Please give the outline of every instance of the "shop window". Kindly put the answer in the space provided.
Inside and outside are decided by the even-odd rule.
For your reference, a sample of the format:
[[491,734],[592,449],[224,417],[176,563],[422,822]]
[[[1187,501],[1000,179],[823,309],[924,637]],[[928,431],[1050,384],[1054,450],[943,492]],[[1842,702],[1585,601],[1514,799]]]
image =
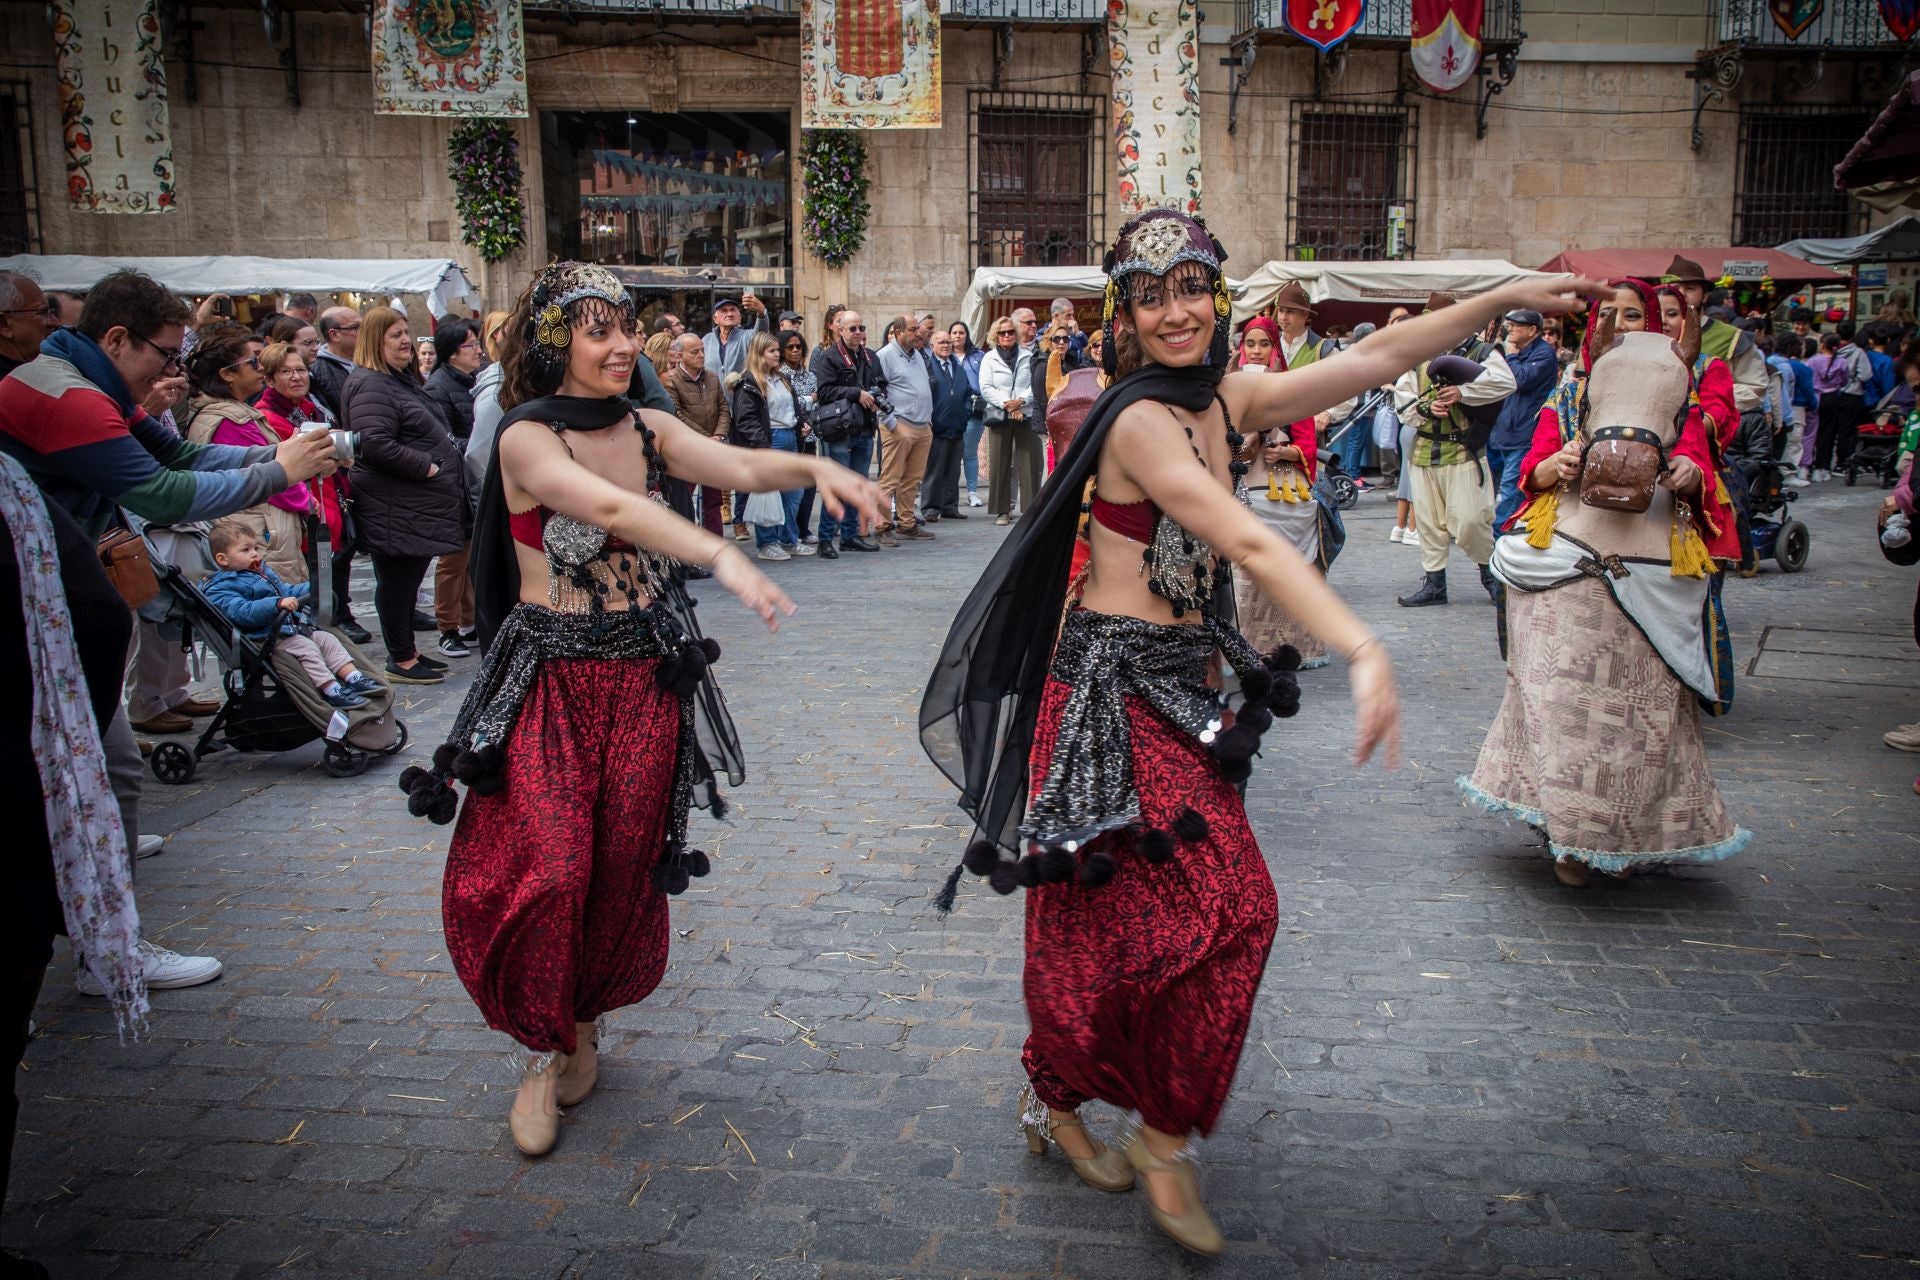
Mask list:
[[1858,234],[1866,230],[1866,209],[1833,186],[1833,165],[1850,150],[1872,121],[1872,112],[1844,108],[1762,106],[1741,109],[1731,244],[1770,246],[1801,238],[1839,238]]
[[40,251],[38,201],[32,157],[32,116],[25,82],[0,80],[0,257]]
[[1104,129],[1106,99],[1082,95],[977,91],[969,94],[969,242],[974,265],[1002,267],[1097,264],[1104,253],[1105,177],[1109,160]]
[[1415,182],[1418,122],[1417,108],[1348,103],[1333,107],[1307,99],[1291,103],[1290,137],[1293,160],[1288,193],[1288,258],[1346,260],[1412,257],[1415,245]]

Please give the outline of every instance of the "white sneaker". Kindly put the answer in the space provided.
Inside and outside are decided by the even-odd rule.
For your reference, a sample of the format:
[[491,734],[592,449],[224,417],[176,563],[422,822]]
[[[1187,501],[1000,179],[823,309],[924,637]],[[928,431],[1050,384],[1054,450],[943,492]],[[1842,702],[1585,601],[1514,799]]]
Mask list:
[[1808,487],[1812,482],[1802,475],[1796,474],[1785,478],[1784,483],[1787,487],[1802,488]]
[[1419,544],[1418,530],[1409,528],[1404,531],[1401,541],[1403,545],[1410,547],[1417,547]]
[[[152,990],[185,988],[202,985],[219,977],[224,969],[221,962],[211,957],[183,956],[141,938],[138,947],[143,963],[147,987]],[[75,972],[76,987],[82,995],[103,996],[107,994],[104,986],[82,965]]]
[[1825,482],[1830,481],[1833,477],[1831,471],[1823,469],[1816,469],[1812,474],[1813,481],[1818,482]]
[[1400,543],[1404,541],[1405,530],[1403,526],[1394,526],[1389,535],[1389,541],[1392,543]]
[[161,853],[165,842],[165,837],[150,834],[139,837],[134,854],[137,859],[144,859]]
[[803,557],[817,555],[816,546],[803,542],[789,549],[791,555]]
[[777,544],[768,544],[758,549],[758,556],[761,560],[770,561],[787,561],[792,558],[787,551]]
[[974,508],[978,508],[984,505],[982,501],[975,492],[969,491],[967,499],[967,506]]

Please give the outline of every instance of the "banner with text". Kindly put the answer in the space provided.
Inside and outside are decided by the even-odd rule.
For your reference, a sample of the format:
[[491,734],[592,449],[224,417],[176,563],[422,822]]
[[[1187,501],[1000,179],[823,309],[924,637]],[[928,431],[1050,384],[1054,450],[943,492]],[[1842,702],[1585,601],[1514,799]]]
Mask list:
[[938,128],[941,124],[941,48],[938,0],[801,0],[802,128],[883,129]]
[[1202,187],[1196,10],[1193,0],[1117,0],[1109,6],[1109,47],[1113,117],[1122,208],[1128,215],[1150,207],[1172,207],[1196,216],[1200,211]]
[[376,114],[477,116],[522,119],[528,115],[523,17],[520,0],[377,0],[373,7],[372,60]]
[[175,207],[175,170],[156,0],[52,0],[49,11],[54,37],[69,199],[76,208],[101,213],[140,214],[169,212]]

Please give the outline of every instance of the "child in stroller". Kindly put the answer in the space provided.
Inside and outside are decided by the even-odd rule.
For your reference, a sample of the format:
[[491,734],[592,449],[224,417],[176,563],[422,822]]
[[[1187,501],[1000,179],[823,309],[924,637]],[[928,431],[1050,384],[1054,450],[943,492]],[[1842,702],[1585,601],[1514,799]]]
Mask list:
[[303,603],[312,588],[308,582],[291,587],[263,562],[264,548],[255,532],[238,522],[222,520],[213,525],[208,542],[220,571],[201,586],[210,601],[251,639],[262,642],[277,625],[280,651],[294,657],[330,706],[349,710],[366,705],[365,694],[380,692],[384,686],[359,671],[354,660],[335,637],[312,626],[312,616]]
[[1883,488],[1889,488],[1897,483],[1900,448],[1906,422],[1916,409],[1916,390],[1920,388],[1920,360],[1900,365],[1901,380],[1875,407],[1858,429],[1854,452],[1847,465],[1846,484],[1853,485],[1859,473],[1864,471],[1877,476]]

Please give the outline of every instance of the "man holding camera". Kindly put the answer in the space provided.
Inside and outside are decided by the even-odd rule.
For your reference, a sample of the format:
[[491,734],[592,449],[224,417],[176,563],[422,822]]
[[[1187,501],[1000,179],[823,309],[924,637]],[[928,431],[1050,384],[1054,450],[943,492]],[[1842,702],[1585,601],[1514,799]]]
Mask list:
[[[841,308],[830,320],[831,339],[815,348],[808,365],[818,384],[814,431],[829,457],[864,477],[870,473],[879,400],[887,391],[887,382],[876,357],[866,346],[867,326],[859,312]],[[818,554],[823,559],[836,559],[840,550],[878,552],[878,544],[860,536],[857,518],[850,512],[838,521],[823,508],[820,513],[817,538]]]

